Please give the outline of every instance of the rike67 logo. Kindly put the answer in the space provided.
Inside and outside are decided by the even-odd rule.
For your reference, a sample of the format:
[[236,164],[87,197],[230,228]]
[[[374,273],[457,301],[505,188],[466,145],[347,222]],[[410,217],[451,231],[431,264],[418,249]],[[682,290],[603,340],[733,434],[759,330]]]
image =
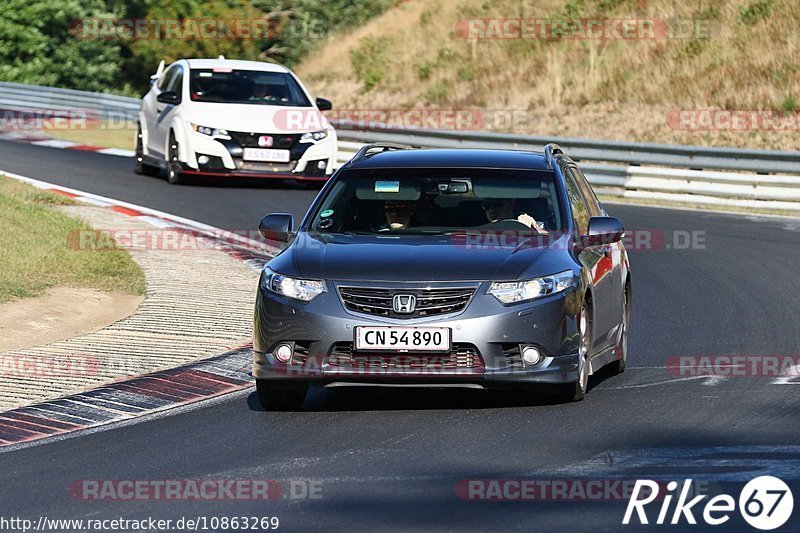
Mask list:
[[[691,497],[693,484],[692,479],[687,479],[678,493],[678,482],[672,481],[666,485],[666,494],[659,494],[659,487],[663,487],[663,482],[659,483],[651,480],[637,480],[626,509],[622,524],[636,524],[634,513],[640,524],[647,525],[652,518],[647,515],[645,507],[658,500],[661,504],[655,524],[659,525],[670,524],[674,525],[682,523],[697,524],[696,512],[707,525],[716,526],[724,524],[731,519],[731,514],[737,510],[737,502],[732,495],[724,494],[715,495],[700,505],[709,495],[702,494]],[[760,476],[748,482],[738,496],[738,512],[749,525],[760,530],[772,530],[780,527],[788,521],[793,511],[793,495],[788,485],[780,479],[772,476]],[[671,510],[673,499],[677,499],[675,505]]]

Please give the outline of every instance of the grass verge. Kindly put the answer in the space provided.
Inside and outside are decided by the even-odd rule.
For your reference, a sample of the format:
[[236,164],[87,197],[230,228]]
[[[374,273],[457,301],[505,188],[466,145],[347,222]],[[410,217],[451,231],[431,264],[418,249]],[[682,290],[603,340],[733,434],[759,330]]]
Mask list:
[[68,243],[68,236],[82,230],[91,230],[90,226],[81,220],[61,213],[54,206],[75,204],[72,200],[0,176],[0,275],[0,303],[13,299],[37,296],[49,288],[57,286],[87,287],[105,291],[141,295],[145,290],[144,273],[125,250],[108,250],[96,253],[71,248]]
[[54,128],[45,130],[43,133],[50,137],[61,140],[76,142],[81,144],[106,148],[115,148],[129,150],[134,150],[136,129],[135,124],[127,124],[123,126],[117,124],[112,126],[106,123],[100,123],[98,128],[76,129],[62,129]]

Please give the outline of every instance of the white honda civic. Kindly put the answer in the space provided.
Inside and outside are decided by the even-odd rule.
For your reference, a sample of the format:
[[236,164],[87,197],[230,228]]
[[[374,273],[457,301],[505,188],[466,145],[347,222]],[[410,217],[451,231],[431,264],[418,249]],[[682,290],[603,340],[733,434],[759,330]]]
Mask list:
[[151,90],[144,96],[139,116],[136,149],[136,173],[156,174],[165,168],[169,183],[184,183],[194,176],[227,177],[285,178],[304,180],[326,180],[332,174],[337,152],[337,133],[321,113],[332,108],[331,102],[322,98],[313,99],[298,78],[287,68],[278,64],[250,61],[220,59],[193,59],[177,61],[165,69],[163,61],[156,74],[151,77]]

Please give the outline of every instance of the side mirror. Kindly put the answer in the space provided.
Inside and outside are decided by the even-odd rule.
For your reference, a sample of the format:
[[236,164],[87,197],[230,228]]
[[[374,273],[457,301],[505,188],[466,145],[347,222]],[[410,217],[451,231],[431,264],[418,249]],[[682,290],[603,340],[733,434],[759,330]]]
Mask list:
[[330,100],[323,98],[316,98],[316,104],[319,110],[322,111],[327,111],[332,109],[333,107],[332,103]]
[[277,213],[273,214],[269,214],[263,217],[259,224],[259,232],[264,239],[281,242],[288,242],[293,228],[293,219],[292,215],[284,213]]
[[157,97],[157,101],[163,103],[176,105],[180,103],[180,97],[177,92],[171,91],[165,91],[160,93]]
[[623,226],[620,220],[614,217],[592,217],[589,222],[588,229],[588,235],[584,236],[583,240],[585,246],[594,246],[611,244],[619,241],[624,237],[625,231]]

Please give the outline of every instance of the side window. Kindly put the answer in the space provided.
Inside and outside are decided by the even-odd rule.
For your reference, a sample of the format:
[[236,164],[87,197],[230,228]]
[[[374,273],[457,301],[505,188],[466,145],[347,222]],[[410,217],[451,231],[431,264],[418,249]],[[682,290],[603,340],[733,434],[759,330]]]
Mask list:
[[579,168],[575,167],[570,169],[572,172],[575,180],[582,193],[587,205],[591,217],[592,216],[602,216],[602,209],[593,190],[585,177]]
[[183,69],[179,66],[175,68],[175,75],[170,79],[166,90],[171,91],[177,92],[180,98],[182,96],[183,76]]
[[179,67],[175,66],[170,68],[163,74],[158,83],[158,87],[160,91],[166,91],[177,71]]
[[577,226],[578,232],[582,235],[588,234],[588,224],[590,215],[580,190],[572,173],[568,168],[564,173],[565,181],[573,217]]

